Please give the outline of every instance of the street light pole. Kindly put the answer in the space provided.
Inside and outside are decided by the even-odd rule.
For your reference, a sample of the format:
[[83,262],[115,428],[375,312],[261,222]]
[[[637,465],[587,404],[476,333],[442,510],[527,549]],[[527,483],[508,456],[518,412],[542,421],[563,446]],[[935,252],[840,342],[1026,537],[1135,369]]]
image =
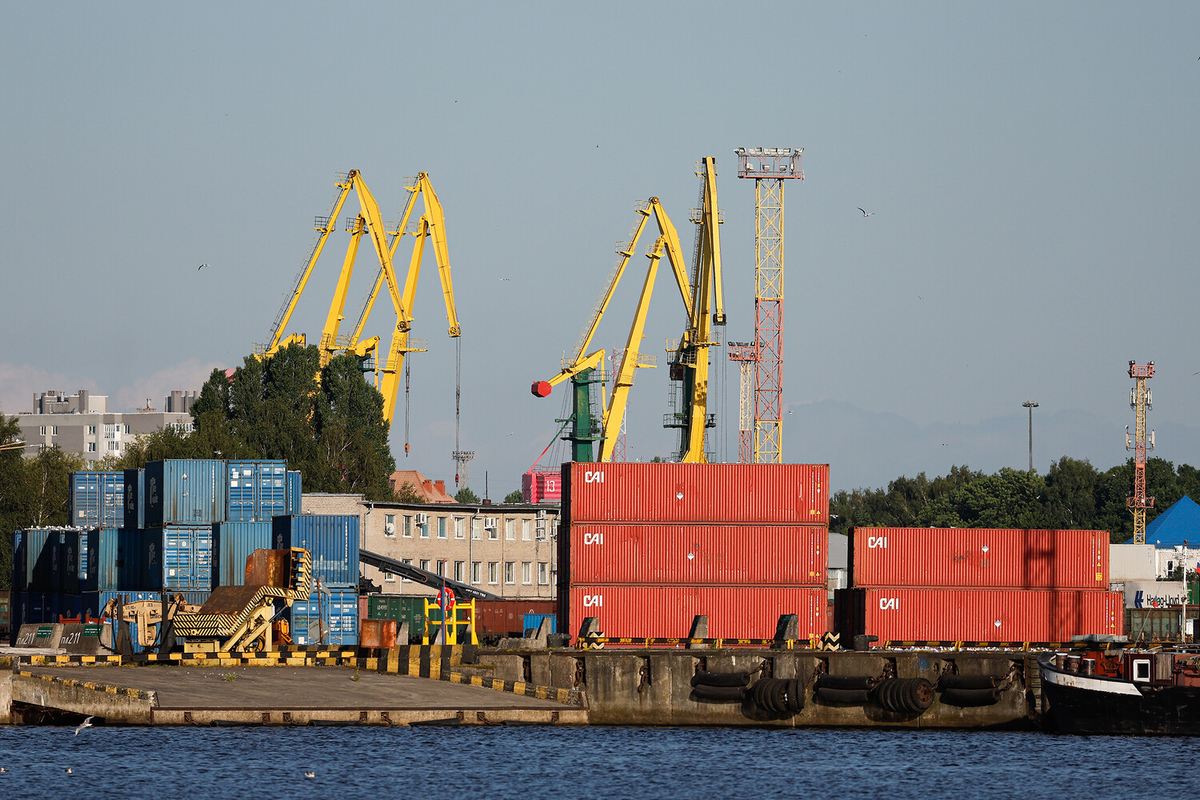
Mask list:
[[1039,403],[1032,401],[1025,401],[1022,405],[1029,410],[1029,471],[1033,472],[1032,445],[1032,410],[1040,405]]

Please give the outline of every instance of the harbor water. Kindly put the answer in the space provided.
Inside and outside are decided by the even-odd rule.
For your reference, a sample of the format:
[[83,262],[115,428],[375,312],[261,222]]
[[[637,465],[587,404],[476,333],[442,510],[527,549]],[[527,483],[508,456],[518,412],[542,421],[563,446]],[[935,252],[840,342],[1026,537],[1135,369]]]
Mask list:
[[1135,774],[1144,775],[1155,796],[1196,797],[1200,791],[1194,739],[1065,736],[1034,733],[840,730],[782,730],[646,728],[456,727],[371,728],[86,728],[76,737],[72,727],[0,727],[0,797],[158,798],[168,796],[237,797],[249,792],[273,798],[388,797],[538,800],[544,798],[788,798],[814,794],[855,798],[1056,798],[1111,792]]

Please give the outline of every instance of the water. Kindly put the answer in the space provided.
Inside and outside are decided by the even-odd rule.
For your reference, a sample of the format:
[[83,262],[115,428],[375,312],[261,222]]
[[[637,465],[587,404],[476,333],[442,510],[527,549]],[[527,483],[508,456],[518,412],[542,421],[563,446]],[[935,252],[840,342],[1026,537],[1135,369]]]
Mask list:
[[1200,766],[1195,759],[1196,739],[1058,736],[1035,733],[887,731],[610,728],[90,728],[75,737],[71,727],[7,727],[0,734],[0,798],[126,798],[203,797],[336,798],[376,797],[523,800],[578,798],[767,798],[806,796],[870,798],[1021,798],[1025,800],[1142,794],[1191,798],[1200,796]]

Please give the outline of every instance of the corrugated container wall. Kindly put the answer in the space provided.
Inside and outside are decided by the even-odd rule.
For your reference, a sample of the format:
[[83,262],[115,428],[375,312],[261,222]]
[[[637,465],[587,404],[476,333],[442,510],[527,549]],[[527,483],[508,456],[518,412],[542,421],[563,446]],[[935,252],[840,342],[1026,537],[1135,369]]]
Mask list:
[[288,494],[286,462],[279,460],[229,460],[227,464],[226,472],[228,479],[228,504],[225,521],[236,522],[269,521],[275,516],[288,513]]
[[212,526],[167,526],[159,528],[150,528],[140,531],[145,561],[145,582],[141,588],[152,590],[210,590],[213,570],[212,563]]
[[340,587],[357,588],[359,581],[359,517],[352,515],[293,515],[289,516],[278,516],[273,520],[272,547],[278,549],[301,547],[308,549],[312,557],[314,580],[319,578],[323,586],[330,588]]
[[[408,622],[410,638],[423,634],[425,621],[424,612],[425,596],[372,594],[365,598],[367,602],[366,617],[373,619],[393,619],[399,624]],[[400,644],[409,643],[405,641]]]
[[571,525],[589,522],[670,523],[758,523],[828,525],[828,465],[770,464],[597,463],[569,463],[563,464],[564,514]]
[[524,636],[524,616],[529,613],[557,614],[558,610],[557,600],[512,598],[496,600],[476,600],[475,605],[476,619],[474,620],[477,633],[482,635],[503,636]]
[[80,537],[80,549],[88,564],[86,575],[80,578],[80,592],[98,592],[143,589],[146,580],[145,553],[142,544],[143,538],[140,531],[133,529],[98,528],[83,532]]
[[213,526],[212,541],[212,587],[243,585],[245,581],[246,560],[256,549],[268,549],[272,547],[272,521],[258,521],[256,522],[228,522],[218,523]]
[[74,594],[80,592],[79,559],[81,533],[86,547],[86,531],[74,530],[64,530],[59,535],[58,547],[60,551],[59,555],[58,592]]
[[853,588],[835,592],[836,616],[843,641],[859,633],[877,636],[880,644],[891,641],[1069,642],[1072,636],[1089,634],[1120,635],[1124,624],[1123,596],[1117,592],[1082,590],[989,589]]
[[288,471],[286,476],[287,484],[287,507],[283,513],[290,515],[297,515],[302,513],[302,475],[300,471],[296,470],[294,471]]
[[117,527],[122,523],[124,512],[124,472],[76,471],[69,475],[70,492],[69,503],[71,525],[82,527]]
[[1107,531],[950,528],[856,528],[851,537],[853,587],[1025,588],[1108,589],[1109,535]]
[[207,525],[224,520],[228,501],[228,484],[224,460],[173,459],[147,463],[145,470],[145,527],[161,527],[165,525]]
[[709,638],[774,638],[780,615],[796,613],[799,623],[799,636],[803,639],[826,632],[827,590],[823,587],[774,587],[718,586],[665,587],[648,585],[571,586],[565,613],[569,626],[563,631],[577,636],[584,617],[598,617],[600,631],[611,637],[687,637],[695,615],[708,615]]
[[140,468],[131,468],[124,470],[124,518],[123,525],[116,525],[111,527],[122,527],[130,529],[141,529],[145,527],[145,470]]
[[299,645],[319,644],[344,645],[357,645],[359,621],[358,600],[357,592],[353,590],[333,590],[320,596],[314,592],[307,601],[295,601],[290,609],[289,616],[293,641]]
[[570,583],[736,584],[825,586],[827,581],[827,551],[828,531],[823,527],[805,526],[634,525],[573,523],[567,536],[560,535],[560,540],[568,549],[569,556],[560,560],[560,564],[569,565]]

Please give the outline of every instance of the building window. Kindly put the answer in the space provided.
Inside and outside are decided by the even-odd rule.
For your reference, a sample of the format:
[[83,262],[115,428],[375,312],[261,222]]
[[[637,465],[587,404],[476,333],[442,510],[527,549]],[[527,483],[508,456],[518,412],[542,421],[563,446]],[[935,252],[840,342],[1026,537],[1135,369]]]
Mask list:
[[504,580],[506,584],[513,584],[516,582],[515,573],[515,562],[509,561],[504,562]]
[[532,584],[532,562],[522,562],[522,584],[528,585]]
[[499,583],[499,562],[491,561],[493,562],[488,562],[488,580],[489,584],[495,584]]
[[395,575],[390,572],[384,571],[384,578],[385,582],[390,583],[395,583]]
[[474,585],[480,583],[481,567],[481,562],[477,561],[473,561],[471,564],[471,581]]
[[[407,558],[402,559],[402,563],[408,566],[412,566],[412,560]],[[412,580],[406,577],[402,579],[405,582],[409,582]]]
[[130,425],[125,423],[124,428],[124,432],[127,436],[131,433]]
[[440,559],[437,562],[437,573],[439,576],[446,577],[446,560]]
[[97,429],[95,425],[86,426],[87,431],[87,435],[91,435],[93,436],[97,434]]
[[[119,425],[110,423],[104,424],[105,439],[116,439],[118,433]],[[43,428],[43,433],[45,432]]]
[[385,536],[394,538],[395,534],[395,514],[385,514],[385,524],[384,528]]
[[472,518],[471,526],[472,530],[471,537],[474,540],[478,540],[482,538],[482,527],[483,519],[477,516]]
[[429,528],[428,521],[425,522],[418,525],[420,538],[425,539],[429,539]]
[[549,582],[549,575],[548,562],[538,562],[538,581],[539,585],[547,585]]
[[463,517],[454,517],[454,530],[456,539],[465,539],[465,522]]
[[56,426],[50,426],[50,435],[53,436],[57,436],[58,434],[58,426],[54,425]]
[[45,436],[47,433],[47,426],[40,426],[40,435]]
[[429,570],[430,563],[429,559],[420,559],[419,564],[420,569],[428,572]]
[[488,532],[488,540],[499,540],[499,533],[497,524],[497,520],[493,519],[491,528],[487,528]]
[[522,537],[522,541],[531,541],[532,538],[531,533],[531,520],[527,519],[521,519]]
[[119,451],[121,442],[117,441],[108,441],[108,451]]
[[97,452],[97,442],[87,442],[87,452]]
[[408,538],[412,538],[412,524],[413,520],[412,515],[403,515],[403,537]]
[[454,580],[461,582],[464,580],[464,575],[465,561],[455,561],[454,568]]
[[437,523],[437,535],[439,539],[446,539],[447,537],[446,517],[438,517]]
[[509,518],[504,521],[505,529],[505,539],[510,541],[515,540],[515,526],[516,520]]

